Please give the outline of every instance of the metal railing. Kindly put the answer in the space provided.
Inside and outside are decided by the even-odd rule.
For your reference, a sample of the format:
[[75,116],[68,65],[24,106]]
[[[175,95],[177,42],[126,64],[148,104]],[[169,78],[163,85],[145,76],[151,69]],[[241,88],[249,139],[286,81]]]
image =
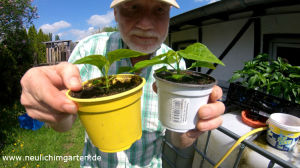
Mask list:
[[[271,153],[256,145],[252,142],[249,140],[245,140],[241,143],[238,154],[236,157],[233,168],[237,168],[241,159],[243,151],[247,147],[258,153],[269,160],[268,168],[272,168],[276,164],[277,164],[285,168],[296,168],[296,166]],[[209,131],[206,139],[205,146],[203,152],[197,147],[197,140],[192,146],[192,147],[196,152],[202,156],[202,159],[200,164],[200,168],[202,168],[205,160],[212,165],[212,166],[216,164],[213,160],[206,155],[207,152],[210,139],[211,131]],[[180,157],[184,159],[193,159],[193,156],[187,156],[183,154],[182,154],[181,150],[174,147],[165,137],[163,145],[163,151],[167,148],[171,149],[176,155],[176,158]],[[169,158],[165,152],[164,151],[162,155],[163,163],[163,167],[166,167],[177,168],[176,163],[175,163],[177,159],[173,160]],[[225,128],[221,126],[217,129],[234,140],[239,140],[240,136]]]

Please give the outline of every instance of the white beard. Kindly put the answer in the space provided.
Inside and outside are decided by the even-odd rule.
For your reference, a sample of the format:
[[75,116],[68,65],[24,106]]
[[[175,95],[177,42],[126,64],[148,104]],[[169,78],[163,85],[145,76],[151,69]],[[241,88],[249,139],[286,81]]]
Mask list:
[[[143,31],[135,29],[131,31],[130,31],[128,35],[124,35],[124,32],[122,32],[122,28],[118,28],[120,29],[120,34],[123,40],[130,49],[141,52],[146,53],[152,53],[159,49],[161,45],[167,37],[168,33],[165,34],[164,37],[160,37],[156,32]],[[131,41],[129,37],[131,35],[138,35],[144,37],[154,37],[158,39],[154,44],[150,41],[143,41],[143,45],[141,46],[137,45],[133,42]]]

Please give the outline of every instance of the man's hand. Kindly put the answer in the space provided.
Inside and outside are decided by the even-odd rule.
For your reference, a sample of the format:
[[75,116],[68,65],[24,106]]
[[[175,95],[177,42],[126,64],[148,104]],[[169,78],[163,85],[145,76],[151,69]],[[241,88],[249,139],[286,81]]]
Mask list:
[[210,95],[208,104],[201,106],[199,110],[198,109],[198,114],[199,120],[196,127],[198,131],[202,132],[210,130],[217,128],[221,125],[223,120],[222,119],[221,115],[224,113],[225,109],[225,107],[223,103],[217,100],[221,99],[222,95],[222,89],[219,87],[215,85],[213,88],[212,92]]
[[210,95],[208,104],[201,106],[199,110],[198,111],[198,116],[199,120],[196,126],[196,129],[190,130],[189,131],[185,133],[181,133],[171,132],[171,139],[173,144],[177,147],[181,148],[185,148],[193,144],[193,143],[197,138],[200,134],[206,131],[215,129],[219,127],[222,123],[222,121],[223,121],[221,116],[224,112],[225,111],[225,107],[223,103],[217,100],[221,98],[222,96],[222,90],[219,86],[214,86],[211,94]]
[[81,89],[81,80],[78,68],[74,65],[70,63],[64,62],[57,65],[32,68],[25,73],[21,80],[22,90],[21,103],[25,108],[29,116],[35,119],[49,123],[51,127],[57,131],[65,131],[70,129],[77,116],[77,108],[76,104],[65,96],[67,89],[70,89],[74,91],[77,91]]

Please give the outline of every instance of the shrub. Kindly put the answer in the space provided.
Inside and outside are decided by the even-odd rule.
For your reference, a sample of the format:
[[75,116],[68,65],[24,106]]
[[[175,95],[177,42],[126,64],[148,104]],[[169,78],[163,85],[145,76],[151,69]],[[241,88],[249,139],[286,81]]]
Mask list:
[[231,82],[238,80],[239,78],[243,86],[259,90],[268,94],[282,98],[300,104],[300,67],[294,66],[291,65],[278,56],[278,60],[273,60],[269,61],[269,54],[261,54],[252,60],[245,63],[245,65],[243,69],[236,71],[230,80]]

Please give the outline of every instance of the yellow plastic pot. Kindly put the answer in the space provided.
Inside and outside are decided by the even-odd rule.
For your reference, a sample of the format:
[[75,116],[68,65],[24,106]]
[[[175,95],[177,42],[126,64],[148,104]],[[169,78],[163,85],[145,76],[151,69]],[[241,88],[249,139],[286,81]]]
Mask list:
[[[141,118],[141,101],[142,89],[146,81],[142,77],[142,83],[138,86],[132,89],[125,92],[110,96],[98,98],[84,99],[73,98],[69,94],[70,91],[67,92],[67,97],[77,103],[79,107],[78,114],[82,124],[85,128],[87,133],[93,144],[97,147],[102,151],[112,153],[125,150],[129,148],[136,140],[140,139],[142,135]],[[115,77],[119,80],[125,80],[131,78],[135,75],[129,74],[120,74]]]

